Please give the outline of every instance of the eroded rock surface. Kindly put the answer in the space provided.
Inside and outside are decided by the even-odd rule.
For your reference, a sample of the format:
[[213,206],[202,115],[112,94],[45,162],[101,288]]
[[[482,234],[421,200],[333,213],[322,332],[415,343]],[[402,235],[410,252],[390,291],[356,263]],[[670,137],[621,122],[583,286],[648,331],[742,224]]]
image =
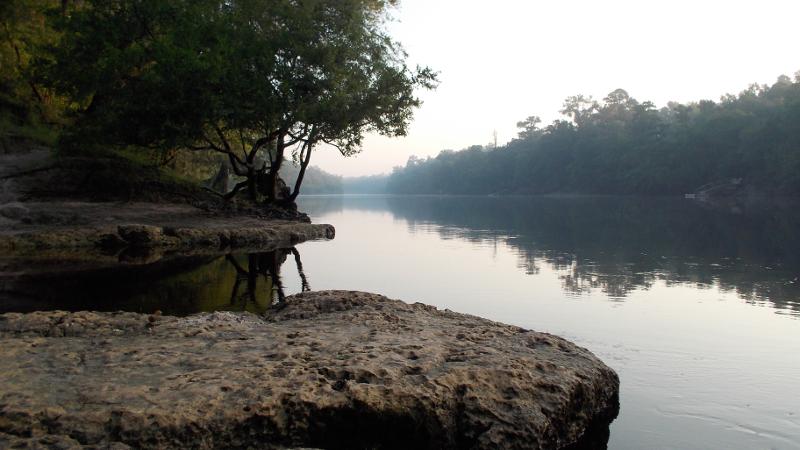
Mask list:
[[301,446],[329,448],[507,448],[554,449],[574,444],[592,424],[612,419],[617,412],[618,376],[591,353],[560,338],[420,304],[408,304],[372,294],[340,291],[324,291],[294,295],[264,318],[245,313],[212,313],[181,318],[142,315],[133,313],[51,312],[0,314],[0,446],[23,445],[66,448],[71,446],[108,447],[276,448]]
[[243,248],[248,246],[277,247],[291,245],[307,240],[333,238],[336,230],[330,225],[278,220],[270,220],[247,216],[223,216],[207,213],[188,205],[141,203],[114,204],[108,203],[64,202],[56,204],[29,203],[25,206],[31,209],[47,209],[52,214],[62,218],[71,215],[80,218],[81,223],[33,224],[18,224],[0,228],[0,251],[19,254],[51,250],[132,247],[186,249],[230,247]]

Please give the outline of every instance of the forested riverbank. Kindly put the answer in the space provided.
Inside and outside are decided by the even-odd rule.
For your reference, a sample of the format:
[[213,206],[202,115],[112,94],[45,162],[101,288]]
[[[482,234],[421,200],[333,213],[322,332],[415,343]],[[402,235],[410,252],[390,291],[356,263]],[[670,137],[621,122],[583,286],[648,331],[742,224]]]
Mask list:
[[532,116],[518,123],[520,130],[517,138],[502,146],[473,146],[460,151],[443,150],[436,157],[424,159],[411,157],[405,167],[395,169],[388,181],[387,192],[397,194],[529,194],[552,193],[680,195],[693,192],[708,184],[731,184],[728,194],[741,195],[777,194],[800,195],[800,74],[793,79],[781,75],[773,85],[752,85],[737,95],[727,95],[717,102],[706,100],[687,104],[671,103],[659,109],[652,102],[636,100],[621,88],[599,101],[580,95],[567,98],[561,113],[565,116],[542,128],[540,118]]

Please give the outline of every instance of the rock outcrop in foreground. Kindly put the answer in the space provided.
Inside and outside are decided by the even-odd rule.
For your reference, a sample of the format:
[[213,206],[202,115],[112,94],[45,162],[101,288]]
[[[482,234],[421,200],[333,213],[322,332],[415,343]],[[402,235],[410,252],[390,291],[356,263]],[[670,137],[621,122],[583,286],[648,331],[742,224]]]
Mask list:
[[558,337],[423,305],[404,303],[373,294],[339,291],[325,291],[294,295],[264,318],[245,313],[210,313],[182,318],[141,315],[136,313],[50,312],[0,314],[0,447],[19,445],[55,447],[193,447],[279,448],[286,447],[359,448],[511,448],[552,449],[575,445],[588,429],[604,429],[617,412],[618,375],[588,351]]

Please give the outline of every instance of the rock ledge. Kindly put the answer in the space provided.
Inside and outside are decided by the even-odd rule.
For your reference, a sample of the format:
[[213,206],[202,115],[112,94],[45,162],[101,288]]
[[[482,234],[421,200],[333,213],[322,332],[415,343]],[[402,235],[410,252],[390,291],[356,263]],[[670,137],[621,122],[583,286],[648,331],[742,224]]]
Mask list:
[[9,313],[0,317],[0,447],[23,446],[54,448],[86,447],[137,448],[191,447],[276,448],[304,446],[330,448],[483,448],[538,449],[571,448],[592,441],[586,430],[604,430],[616,414],[619,382],[617,375],[590,352],[560,338],[420,304],[409,304],[373,294],[342,291],[323,291],[295,295],[263,318],[247,313],[210,313],[183,318],[125,313],[63,312]]
[[[55,222],[51,224],[36,224],[14,223],[7,225],[0,220],[0,252],[13,256],[34,255],[55,251],[89,255],[106,254],[113,250],[129,248],[188,253],[210,249],[274,248],[290,246],[304,241],[334,238],[335,230],[332,225],[280,220],[271,220],[245,216],[227,216],[204,213],[196,208],[186,205],[135,203],[121,205],[107,203],[63,202],[59,203],[33,203],[19,204],[32,210],[47,210]],[[71,213],[74,217],[72,222],[66,219]]]

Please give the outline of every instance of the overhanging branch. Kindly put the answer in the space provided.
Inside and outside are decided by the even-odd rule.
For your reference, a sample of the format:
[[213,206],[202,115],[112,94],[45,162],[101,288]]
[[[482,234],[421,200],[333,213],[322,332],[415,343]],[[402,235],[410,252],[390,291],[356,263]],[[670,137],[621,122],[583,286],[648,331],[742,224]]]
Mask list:
[[347,152],[347,150],[339,145],[327,140],[324,139],[321,141],[328,145],[330,145],[334,147],[344,156],[346,156]]

